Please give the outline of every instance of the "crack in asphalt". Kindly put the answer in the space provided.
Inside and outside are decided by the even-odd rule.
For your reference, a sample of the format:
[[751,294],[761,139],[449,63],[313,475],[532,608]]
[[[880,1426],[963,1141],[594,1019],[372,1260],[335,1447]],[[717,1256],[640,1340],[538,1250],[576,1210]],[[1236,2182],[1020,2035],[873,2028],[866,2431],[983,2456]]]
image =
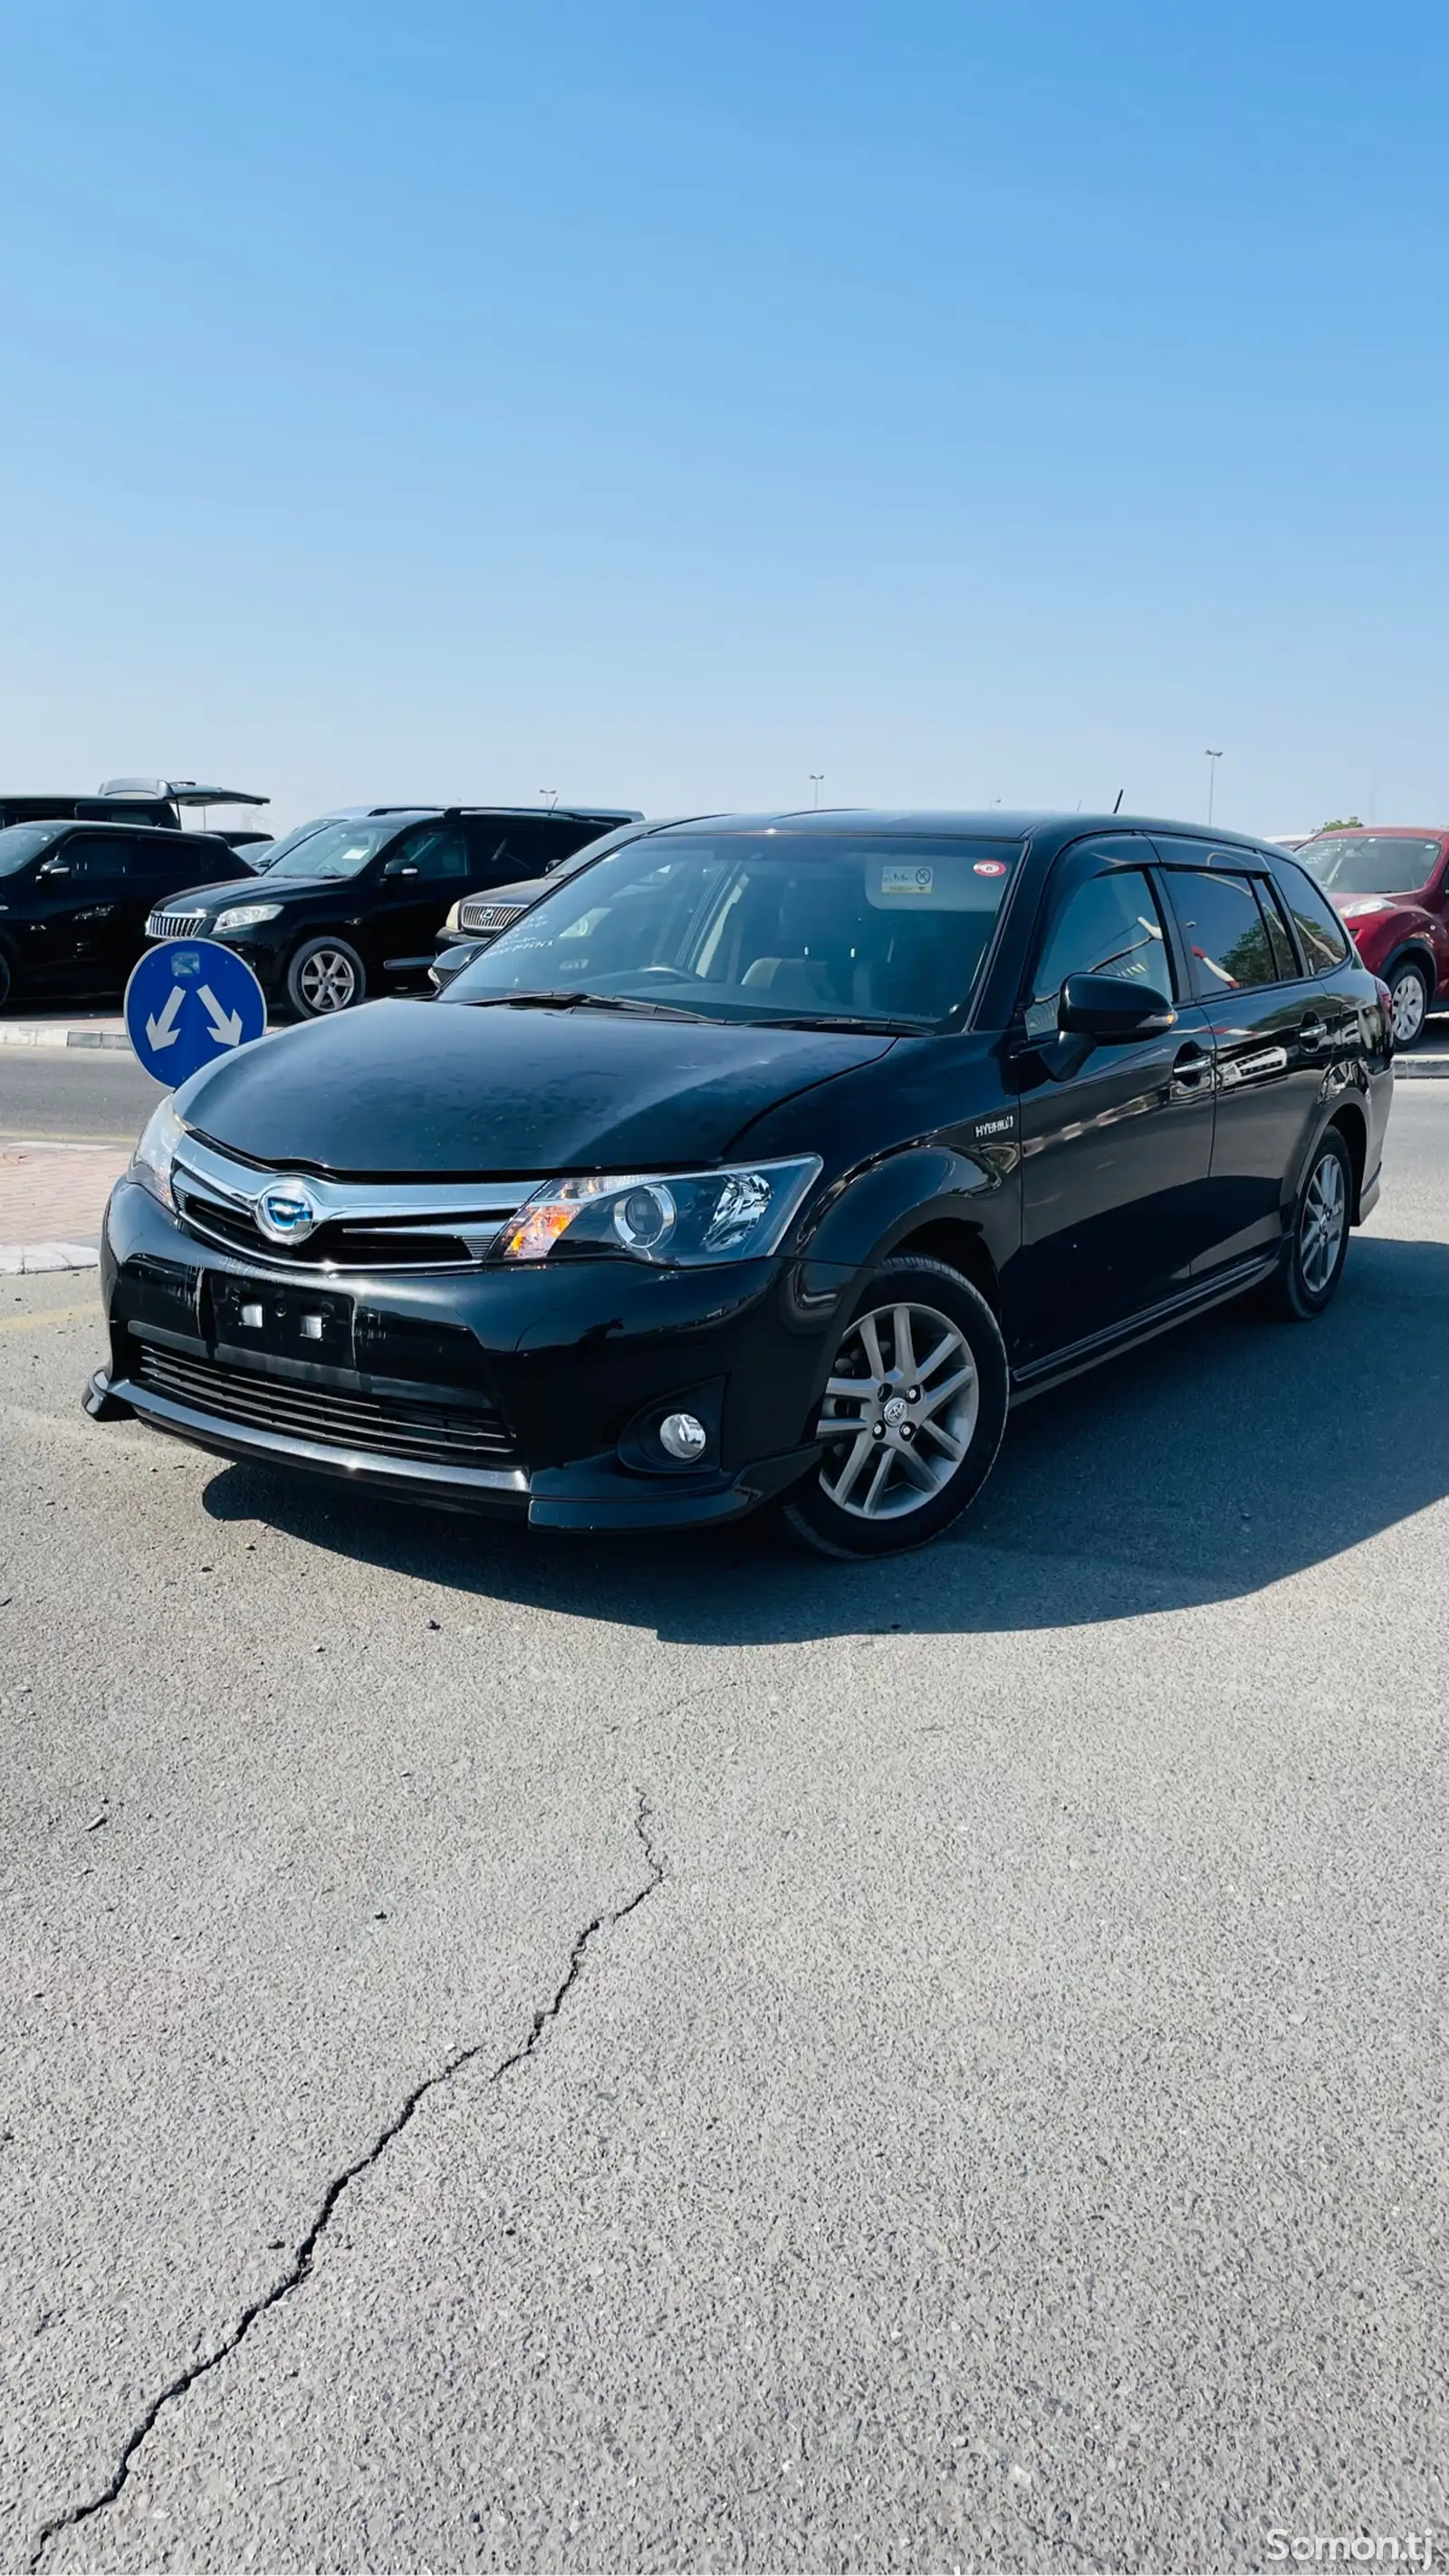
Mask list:
[[[368,2149],[329,2182],[312,2225],[297,2247],[287,2272],[263,2295],[248,2305],[227,2337],[213,2351],[178,2374],[155,2397],[126,2440],[110,2480],[99,2492],[44,2524],[25,2563],[30,2576],[35,2575],[51,2542],[65,2531],[82,2525],[120,2499],[137,2455],[164,2410],[238,2350],[255,2324],[302,2287],[311,2275],[317,2250],[344,2195],[356,2179],[373,2167],[409,2125],[423,2101],[482,2056],[483,2041],[465,2047],[417,2085]],[[524,2042],[490,2070],[487,2081],[495,2084],[532,2057],[580,1976],[587,1953],[598,1936],[625,1920],[662,1884],[665,1873],[651,1835],[653,1814],[643,1790],[637,1790],[633,1823],[648,1873],[642,1885],[622,1903],[597,1913],[575,1938],[565,1975],[548,2001],[535,2010]]]

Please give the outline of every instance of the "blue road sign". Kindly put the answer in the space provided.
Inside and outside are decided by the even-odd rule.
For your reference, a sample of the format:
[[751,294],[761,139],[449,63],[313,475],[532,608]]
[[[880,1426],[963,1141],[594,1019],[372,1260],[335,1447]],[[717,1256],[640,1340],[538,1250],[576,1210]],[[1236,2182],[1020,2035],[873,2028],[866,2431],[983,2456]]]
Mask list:
[[267,1010],[261,987],[251,969],[234,951],[212,940],[186,940],[155,947],[140,958],[127,984],[124,1007],[127,1032],[140,1063],[155,1079],[174,1087],[205,1065],[264,1034]]

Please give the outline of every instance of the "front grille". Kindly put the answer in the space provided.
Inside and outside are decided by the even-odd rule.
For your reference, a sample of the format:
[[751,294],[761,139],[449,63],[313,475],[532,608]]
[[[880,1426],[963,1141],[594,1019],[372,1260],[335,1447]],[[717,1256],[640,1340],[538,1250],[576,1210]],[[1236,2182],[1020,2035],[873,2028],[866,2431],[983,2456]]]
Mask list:
[[475,1266],[498,1232],[502,1218],[481,1217],[477,1234],[456,1232],[447,1226],[421,1227],[404,1221],[394,1225],[340,1221],[322,1225],[300,1245],[278,1245],[264,1235],[248,1207],[219,1201],[186,1187],[179,1169],[172,1176],[177,1209],[190,1229],[204,1239],[274,1267],[315,1270],[321,1268],[360,1269]]
[[164,940],[193,936],[207,918],[203,910],[185,912],[156,910],[151,913],[146,924],[146,936],[151,939]]
[[135,1382],[220,1422],[308,1443],[418,1463],[485,1469],[516,1465],[514,1438],[496,1408],[458,1401],[412,1402],[337,1390],[241,1370],[143,1343],[135,1365]]
[[[372,1182],[279,1174],[276,1168],[242,1163],[188,1132],[172,1169],[172,1190],[177,1210],[190,1233],[273,1268],[316,1270],[476,1266],[490,1256],[501,1229],[537,1184],[493,1180]],[[317,1222],[303,1240],[274,1244],[258,1223],[258,1202],[278,1177],[292,1177],[312,1202]]]
[[465,899],[459,908],[459,926],[463,929],[476,932],[496,932],[507,928],[528,905],[525,901],[502,903],[479,897]]

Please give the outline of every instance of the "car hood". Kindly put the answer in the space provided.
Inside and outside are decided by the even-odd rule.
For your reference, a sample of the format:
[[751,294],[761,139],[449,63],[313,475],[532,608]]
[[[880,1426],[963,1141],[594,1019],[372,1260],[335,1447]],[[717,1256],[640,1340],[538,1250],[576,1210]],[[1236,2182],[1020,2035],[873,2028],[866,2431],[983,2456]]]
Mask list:
[[[238,877],[227,881],[215,881],[187,888],[179,893],[167,896],[163,908],[169,911],[184,907],[220,910],[237,901]],[[238,864],[252,880],[268,879],[268,896],[282,901],[295,896],[305,896],[336,890],[344,881],[324,879],[307,880],[290,877],[282,880],[271,879],[266,869],[247,863],[244,853],[238,853]]]
[[772,1106],[884,1055],[895,1041],[890,1032],[825,1032],[641,1018],[600,1012],[386,1000],[265,1038],[208,1068],[177,1094],[177,1109],[197,1132],[220,1147],[262,1163],[353,1177],[545,1176],[579,1170],[616,1171],[718,1162],[738,1133]]
[[1386,917],[1392,913],[1413,912],[1423,913],[1425,909],[1422,899],[1417,893],[1383,895],[1345,894],[1332,898],[1341,918],[1351,922],[1357,919],[1367,922]]

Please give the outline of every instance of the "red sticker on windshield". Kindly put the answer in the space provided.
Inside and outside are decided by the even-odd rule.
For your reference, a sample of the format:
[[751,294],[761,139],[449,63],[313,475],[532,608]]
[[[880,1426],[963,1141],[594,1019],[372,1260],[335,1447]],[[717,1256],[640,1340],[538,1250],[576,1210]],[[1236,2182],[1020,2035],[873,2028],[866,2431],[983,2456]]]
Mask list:
[[978,876],[993,878],[1004,876],[1008,872],[1006,863],[994,860],[982,860],[974,864],[974,871]]

